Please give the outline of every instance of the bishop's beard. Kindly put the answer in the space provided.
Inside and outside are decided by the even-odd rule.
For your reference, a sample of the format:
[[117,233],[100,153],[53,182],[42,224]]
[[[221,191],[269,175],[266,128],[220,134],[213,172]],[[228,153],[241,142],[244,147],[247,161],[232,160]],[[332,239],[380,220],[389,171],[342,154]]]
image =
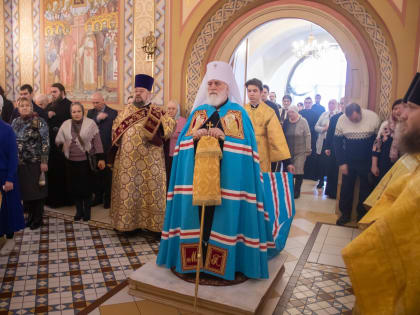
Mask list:
[[402,152],[411,154],[416,153],[420,153],[420,127],[417,126],[413,129],[408,131],[404,131],[404,125],[399,128],[398,127],[399,123],[397,126],[397,135],[399,138],[399,145],[400,149]]
[[226,93],[223,93],[219,94],[208,94],[207,97],[207,104],[208,104],[215,107],[220,105],[224,103],[225,102],[227,98],[227,94]]

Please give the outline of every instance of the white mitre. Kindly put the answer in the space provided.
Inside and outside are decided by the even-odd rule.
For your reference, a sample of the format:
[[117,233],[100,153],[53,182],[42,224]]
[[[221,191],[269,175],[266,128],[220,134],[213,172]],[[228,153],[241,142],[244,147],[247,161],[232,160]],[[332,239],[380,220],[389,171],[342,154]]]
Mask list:
[[214,61],[207,64],[207,70],[199,89],[196,96],[193,107],[193,110],[199,106],[207,103],[208,87],[208,81],[213,80],[217,80],[225,82],[229,88],[229,93],[228,97],[231,102],[236,103],[242,106],[243,104],[241,96],[233,71],[231,67],[228,63],[221,61]]

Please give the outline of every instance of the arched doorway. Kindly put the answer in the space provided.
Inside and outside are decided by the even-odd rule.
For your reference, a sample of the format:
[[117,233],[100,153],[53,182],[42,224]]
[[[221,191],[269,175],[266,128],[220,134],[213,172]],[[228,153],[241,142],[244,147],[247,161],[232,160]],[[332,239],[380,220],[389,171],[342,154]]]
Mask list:
[[364,107],[376,110],[383,119],[388,115],[391,97],[395,94],[392,83],[395,71],[393,60],[395,51],[394,47],[385,36],[385,29],[381,27],[381,22],[376,20],[357,0],[324,1],[316,2],[303,0],[277,1],[250,1],[228,0],[213,10],[209,14],[207,22],[203,23],[201,28],[196,30],[190,41],[190,46],[184,59],[183,70],[185,77],[183,88],[183,102],[185,106],[184,111],[189,112],[205,70],[205,66],[209,61],[216,60],[228,61],[239,42],[253,29],[269,21],[282,18],[295,18],[307,20],[321,26],[335,38],[345,53],[348,64],[346,86],[346,95],[352,101],[358,102]]
[[294,104],[303,101],[305,97],[314,97],[317,93],[322,96],[322,104],[326,105],[329,99],[340,100],[345,94],[347,63],[344,53],[334,37],[321,27],[303,19],[285,18],[267,22],[248,33],[241,41],[233,53],[229,62],[232,66],[239,88],[243,87],[243,100],[246,96],[244,84],[247,79],[258,78],[270,87],[270,93],[275,93],[277,103],[281,103],[282,96],[286,94],[291,96]]

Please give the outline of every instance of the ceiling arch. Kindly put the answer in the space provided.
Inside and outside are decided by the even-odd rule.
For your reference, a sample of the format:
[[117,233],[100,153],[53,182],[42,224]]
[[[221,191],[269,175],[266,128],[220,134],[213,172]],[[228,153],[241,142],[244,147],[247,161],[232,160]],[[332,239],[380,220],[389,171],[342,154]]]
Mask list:
[[[362,46],[365,54],[369,61],[367,65],[368,81],[373,87],[369,92],[369,106],[377,107],[379,114],[383,117],[388,115],[390,98],[395,93],[392,83],[395,73],[392,60],[395,56],[395,47],[389,41],[389,35],[381,20],[377,20],[359,1],[355,0],[312,1],[302,0],[276,1],[253,0],[227,0],[210,12],[206,23],[195,32],[191,39],[183,65],[183,72],[187,78],[183,87],[185,94],[186,112],[190,109],[199,86],[206,64],[214,55],[214,50],[218,37],[235,22],[250,11],[269,6],[273,8],[284,6],[299,6],[301,11],[310,12],[316,8],[324,13],[324,18],[334,17],[338,19],[337,28],[354,33],[357,39],[358,44]],[[356,81],[365,80],[366,78],[358,77]],[[228,41],[229,37],[224,39]]]

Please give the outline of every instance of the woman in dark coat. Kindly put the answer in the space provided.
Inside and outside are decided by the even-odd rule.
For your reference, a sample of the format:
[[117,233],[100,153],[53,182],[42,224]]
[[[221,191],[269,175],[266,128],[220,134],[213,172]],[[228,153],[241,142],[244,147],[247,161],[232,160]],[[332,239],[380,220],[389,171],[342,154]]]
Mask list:
[[377,183],[381,180],[384,175],[388,172],[401,155],[398,149],[397,139],[395,139],[395,129],[403,108],[403,99],[398,99],[393,103],[390,118],[382,123],[375,141],[373,147],[371,172],[377,177]]
[[48,127],[46,121],[33,112],[33,104],[28,98],[20,98],[18,101],[18,109],[20,116],[14,119],[12,123],[12,127],[16,135],[18,150],[18,156],[19,160],[18,173],[21,190],[21,197],[23,201],[23,205],[29,216],[27,224],[32,230],[39,228],[42,224],[42,217],[44,209],[44,203],[48,193],[47,186],[45,180],[45,174],[48,170],[49,138]]
[[72,196],[76,206],[76,214],[73,220],[78,221],[82,218],[85,222],[91,219],[91,199],[93,191],[93,180],[92,171],[87,156],[95,154],[98,161],[97,166],[102,171],[105,167],[103,148],[98,127],[93,120],[84,116],[84,108],[82,104],[78,102],[73,102],[70,108],[72,118],[64,122],[59,129],[55,142],[58,146],[62,147],[66,160],[66,176],[68,193]]
[[6,242],[0,252],[1,256],[9,255],[15,245],[13,237],[15,232],[24,228],[25,226],[23,214],[23,209],[21,203],[20,191],[18,183],[17,169],[18,165],[18,158],[16,141],[16,137],[11,126],[0,120],[0,190],[1,196],[0,221],[0,237],[6,236]]

